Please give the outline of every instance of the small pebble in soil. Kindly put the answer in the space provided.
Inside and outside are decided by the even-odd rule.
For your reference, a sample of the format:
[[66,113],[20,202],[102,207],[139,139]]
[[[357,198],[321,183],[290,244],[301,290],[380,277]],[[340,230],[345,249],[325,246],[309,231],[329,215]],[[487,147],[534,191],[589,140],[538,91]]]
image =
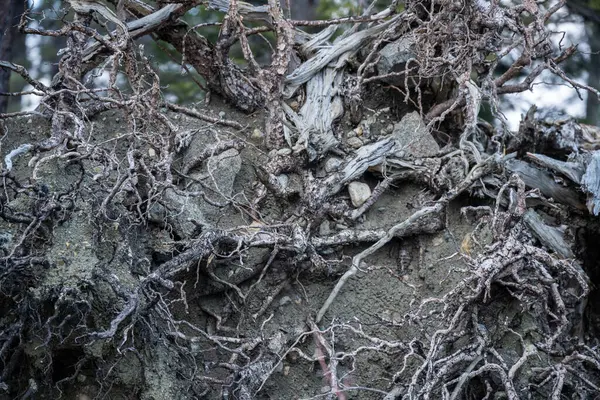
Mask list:
[[362,147],[363,143],[360,138],[354,137],[352,137],[347,140],[348,147],[349,146],[355,149]]
[[359,207],[365,203],[369,199],[371,195],[371,191],[369,186],[366,183],[354,181],[356,182],[351,182],[348,186],[348,190],[351,200],[353,207]]

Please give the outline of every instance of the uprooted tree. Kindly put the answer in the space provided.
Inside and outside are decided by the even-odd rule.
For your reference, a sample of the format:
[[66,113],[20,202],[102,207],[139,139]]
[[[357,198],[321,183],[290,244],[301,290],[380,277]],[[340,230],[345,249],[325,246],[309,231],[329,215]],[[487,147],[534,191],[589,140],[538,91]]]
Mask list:
[[[510,131],[498,106],[501,95],[526,91],[545,70],[578,90],[595,91],[570,79],[559,67],[577,49],[561,46],[547,25],[565,2],[408,1],[368,7],[362,15],[323,21],[293,21],[275,0],[261,7],[233,0],[150,4],[124,0],[115,5],[71,0],[60,30],[44,29],[46,14],[27,10],[20,23],[22,33],[68,38],[56,75],[49,86],[33,78],[23,67],[1,60],[0,67],[21,75],[42,100],[35,111],[2,115],[0,306],[0,392],[8,398],[252,398],[520,399],[592,398],[600,392],[597,295],[600,174],[599,131],[563,115],[531,109],[516,132]],[[149,35],[179,51],[182,68],[193,68],[205,81],[197,83],[210,101],[190,107],[170,103],[162,95],[159,73],[136,40]],[[188,26],[180,18],[197,6],[224,12],[221,23]],[[271,43],[270,65],[259,65],[251,47],[253,35]],[[206,25],[219,26],[219,37],[213,44],[201,34]],[[493,112],[494,124],[477,119],[482,105]],[[229,53],[236,46],[246,61],[234,62]]]

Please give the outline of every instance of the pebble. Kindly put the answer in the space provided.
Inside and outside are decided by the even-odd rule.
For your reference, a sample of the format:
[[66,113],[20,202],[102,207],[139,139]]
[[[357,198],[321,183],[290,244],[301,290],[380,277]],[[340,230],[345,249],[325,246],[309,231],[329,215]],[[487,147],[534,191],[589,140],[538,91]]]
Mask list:
[[432,242],[433,246],[437,247],[444,243],[444,238],[440,235],[439,235],[435,237],[434,238]]
[[320,224],[319,229],[319,235],[322,236],[326,236],[330,234],[331,233],[330,222],[327,220],[325,220]]
[[283,156],[287,156],[292,154],[292,149],[290,148],[282,148],[277,151],[277,154]]
[[386,135],[391,134],[394,130],[394,126],[393,124],[389,124],[388,126],[381,129],[381,134]]
[[327,173],[331,173],[337,171],[339,166],[341,165],[342,161],[340,158],[335,157],[331,157],[327,159],[325,163],[324,168]]
[[256,128],[252,131],[251,138],[254,139],[262,139],[264,135],[263,136],[263,132],[260,129]]
[[153,148],[149,148],[148,151],[149,158],[150,157],[152,158],[156,157],[156,152]]
[[289,178],[287,175],[283,174],[279,175],[277,177],[278,182],[283,189],[287,188],[289,184]]
[[354,207],[359,207],[365,203],[369,198],[371,196],[371,192],[370,188],[366,183],[360,182],[354,181],[356,182],[351,182],[348,186],[348,190],[352,203]]
[[347,139],[347,144],[351,147],[355,149],[362,147],[363,143],[359,138],[355,137],[350,137],[352,138]]
[[281,298],[279,302],[279,306],[283,306],[289,303],[291,303],[292,299],[288,296],[285,296]]
[[290,366],[285,366],[283,370],[283,374],[284,376],[288,376],[290,371]]

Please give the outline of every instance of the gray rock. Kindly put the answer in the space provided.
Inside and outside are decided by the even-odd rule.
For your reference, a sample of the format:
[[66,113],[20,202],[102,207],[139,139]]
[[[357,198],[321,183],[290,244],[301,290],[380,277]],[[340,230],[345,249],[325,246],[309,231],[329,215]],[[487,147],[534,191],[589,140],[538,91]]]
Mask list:
[[380,133],[383,135],[387,135],[392,133],[394,129],[394,125],[392,124],[390,124],[380,130]]
[[326,160],[324,168],[327,173],[331,173],[337,171],[342,161],[340,158],[335,157],[331,157]]
[[257,140],[262,139],[264,136],[263,132],[260,129],[256,128],[252,131],[251,137],[252,139]]
[[[224,200],[223,196],[231,197],[233,190],[233,184],[235,179],[241,168],[241,158],[237,149],[230,149],[226,151],[210,158],[207,163],[206,171],[202,170],[195,174],[189,174],[194,178],[198,178],[207,172],[211,174],[213,179],[206,179],[204,183],[221,194],[214,199],[221,202]],[[211,200],[215,196],[210,196]]]
[[12,246],[13,240],[13,234],[7,231],[5,232],[1,232],[0,235],[0,249],[6,251],[7,253]]
[[429,157],[433,156],[438,153],[440,149],[438,144],[431,135],[425,124],[417,112],[413,112],[404,116],[400,122],[395,124],[393,134],[395,136],[399,149],[397,153],[404,153],[396,155],[401,158],[406,154],[416,158]]
[[[410,59],[415,57],[414,48],[415,43],[413,38],[409,37],[403,37],[398,40],[387,45],[380,51],[380,58],[377,64],[378,71],[380,75],[384,75],[397,72],[401,72],[405,70],[406,64]],[[387,83],[398,86],[404,87],[404,75],[384,78],[383,80]]]
[[165,203],[169,204],[169,210],[159,209],[151,217],[157,219],[162,217],[172,225],[175,232],[182,237],[190,238],[196,227],[192,220],[202,225],[209,225],[206,213],[207,210],[203,207],[205,202],[204,200],[198,198],[182,195],[169,188],[165,190],[164,197]]
[[[188,188],[190,192],[203,191],[209,200],[216,203],[225,203],[232,194],[235,179],[241,168],[241,158],[239,152],[235,149],[230,149],[209,159],[203,167],[190,173],[190,177],[201,181],[203,185],[195,184]],[[164,194],[166,202],[169,206],[169,210],[155,209],[157,217],[165,211],[166,217],[173,226],[176,232],[183,237],[190,237],[196,228],[196,224],[192,220],[202,225],[212,227],[222,214],[224,209],[212,205],[201,197],[188,196],[168,188]]]
[[362,147],[363,143],[358,137],[352,137],[347,139],[347,144],[351,147],[355,149]]
[[329,220],[325,220],[320,224],[319,229],[319,235],[322,236],[326,236],[330,234],[331,232],[330,224]]
[[370,188],[367,184],[360,182],[354,181],[356,182],[351,182],[348,186],[348,190],[352,203],[354,207],[359,207],[364,204],[367,199],[371,196],[371,192]]
[[282,188],[285,189],[288,187],[289,183],[289,178],[287,175],[283,174],[277,176],[277,180]]
[[285,296],[281,298],[279,302],[279,306],[283,306],[289,303],[291,303],[292,299],[288,296]]

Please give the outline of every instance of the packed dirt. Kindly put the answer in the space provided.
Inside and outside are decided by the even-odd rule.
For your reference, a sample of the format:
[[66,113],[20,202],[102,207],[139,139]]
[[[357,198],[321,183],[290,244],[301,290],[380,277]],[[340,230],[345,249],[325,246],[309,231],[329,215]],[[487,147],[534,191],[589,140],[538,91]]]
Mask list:
[[[7,339],[10,329],[24,328],[3,348],[3,398],[217,399],[396,398],[422,382],[423,362],[440,346],[437,362],[447,366],[435,374],[439,379],[451,374],[459,379],[445,386],[453,399],[512,398],[501,376],[483,372],[467,377],[484,356],[478,354],[474,342],[491,349],[497,363],[511,373],[511,385],[526,398],[548,398],[548,389],[540,384],[539,375],[569,348],[592,349],[597,345],[597,294],[593,284],[599,273],[594,246],[598,224],[571,210],[572,220],[547,215],[547,220],[572,232],[576,256],[591,279],[588,306],[579,302],[586,283],[572,284],[579,276],[567,271],[562,294],[567,297],[562,309],[573,322],[567,331],[554,338],[553,350],[542,355],[531,346],[540,346],[556,328],[552,299],[523,266],[486,276],[482,266],[514,238],[541,247],[520,220],[504,226],[505,238],[494,237],[493,200],[466,193],[453,199],[443,213],[443,223],[434,232],[393,238],[361,263],[357,273],[349,278],[317,326],[315,317],[356,255],[370,247],[373,241],[325,245],[321,241],[343,232],[387,231],[438,198],[426,186],[409,180],[394,182],[357,221],[325,217],[309,230],[314,238],[309,258],[289,243],[251,247],[234,240],[211,241],[211,254],[181,264],[170,277],[176,285],[157,281],[144,287],[151,275],[196,247],[205,246],[208,235],[243,233],[257,239],[270,234],[264,226],[276,226],[295,213],[300,195],[295,192],[284,198],[269,194],[255,205],[257,170],[267,159],[259,115],[247,117],[214,100],[204,113],[244,124],[242,131],[204,122],[182,115],[168,114],[188,137],[174,164],[183,170],[187,159],[210,144],[236,140],[244,145],[213,154],[195,165],[178,182],[181,192],[165,190],[140,211],[127,188],[118,192],[108,207],[105,200],[112,188],[94,175],[103,173],[101,164],[93,159],[52,158],[32,169],[31,155],[15,158],[13,174],[24,190],[5,194],[3,206],[14,218],[44,207],[50,199],[64,205],[43,224],[36,238],[26,238],[29,255],[44,259],[2,274],[1,323]],[[88,122],[87,129],[94,144],[110,147],[119,164],[127,168],[126,148],[119,148],[124,116],[108,111]],[[23,144],[44,140],[50,128],[42,118],[24,117],[7,121],[1,157]],[[27,226],[6,218],[0,225],[5,257]],[[589,385],[580,390],[573,385],[571,398],[589,398],[599,373],[580,364]],[[394,115],[397,110],[378,114],[377,131],[399,121],[405,115]],[[374,189],[382,177],[376,168],[358,178]],[[324,178],[324,161],[310,168]],[[337,200],[350,204],[348,192],[343,188]],[[486,281],[487,289],[472,284],[477,275]],[[464,322],[455,323],[466,307],[470,310]],[[187,194],[197,192],[199,183],[208,197]],[[531,302],[539,297],[549,304]],[[473,293],[473,301],[460,303]],[[293,172],[286,178],[294,185]]]

